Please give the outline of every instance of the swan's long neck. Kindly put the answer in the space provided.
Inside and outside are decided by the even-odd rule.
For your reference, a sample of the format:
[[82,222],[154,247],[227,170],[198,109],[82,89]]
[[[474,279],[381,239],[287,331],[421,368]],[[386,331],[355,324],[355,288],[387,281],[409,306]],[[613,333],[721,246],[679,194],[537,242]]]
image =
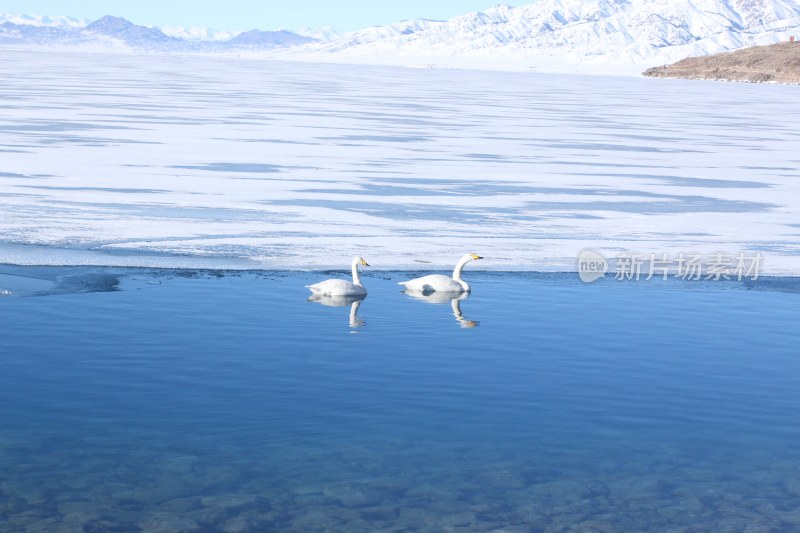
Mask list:
[[362,301],[358,300],[353,302],[352,301],[350,314],[349,318],[349,322],[351,327],[359,327],[359,320],[357,316],[357,313]]
[[452,276],[454,280],[459,281],[463,278],[461,278],[462,271],[465,265],[469,262],[471,258],[468,255],[459,261],[455,267],[454,271]]
[[457,298],[453,298],[451,301],[451,306],[452,312],[456,320],[460,321],[464,319],[460,306],[460,300]]
[[460,324],[461,328],[472,328],[478,325],[478,322],[469,319],[463,316],[460,306],[460,298],[456,298],[451,301],[451,306],[453,314],[456,320]]
[[461,276],[464,267],[472,258],[468,256],[465,256],[459,261],[455,267],[452,278],[461,285],[466,292],[470,291],[470,285],[464,281]]
[[357,258],[353,260],[352,265],[352,273],[353,283],[360,286],[362,285],[359,274],[358,267],[359,261]]

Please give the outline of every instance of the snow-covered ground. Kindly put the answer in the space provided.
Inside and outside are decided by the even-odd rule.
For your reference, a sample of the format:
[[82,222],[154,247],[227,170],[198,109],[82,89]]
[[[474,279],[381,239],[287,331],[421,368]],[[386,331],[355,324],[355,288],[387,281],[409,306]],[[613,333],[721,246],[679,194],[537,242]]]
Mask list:
[[262,268],[321,268],[346,266],[356,253],[378,268],[447,268],[467,250],[487,257],[480,267],[499,269],[574,270],[579,251],[593,247],[611,257],[623,250],[645,253],[716,252],[763,252],[763,272],[800,275],[800,111],[797,87],[613,77],[312,64],[189,57],[92,55],[5,51],[0,72],[0,264],[85,264]]

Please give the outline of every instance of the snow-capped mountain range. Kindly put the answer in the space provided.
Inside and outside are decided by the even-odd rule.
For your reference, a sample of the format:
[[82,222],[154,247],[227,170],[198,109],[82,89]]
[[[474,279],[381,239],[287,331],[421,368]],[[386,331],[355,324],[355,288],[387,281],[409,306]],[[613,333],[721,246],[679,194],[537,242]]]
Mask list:
[[651,66],[684,58],[785,40],[791,35],[800,36],[800,3],[796,0],[539,0],[516,8],[503,5],[442,21],[417,19],[340,34],[330,30],[224,32],[197,28],[155,28],[136,25],[123,19],[108,16],[90,23],[69,17],[39,17],[19,15],[0,15],[0,45],[63,47],[100,46],[137,52],[230,53],[282,58],[361,62],[448,65],[485,63],[491,66],[555,67],[566,65],[610,65]]
[[10,23],[18,25],[23,25],[53,27],[68,27],[79,28],[87,25],[89,21],[66,16],[48,16],[20,14],[0,13],[0,23]]
[[[209,53],[240,49],[267,49],[302,45],[318,39],[283,30],[275,31],[217,32],[209,30],[170,28],[163,32],[160,28],[137,25],[121,17],[105,16],[91,23],[78,24],[77,19],[2,15],[0,21],[5,20],[0,26],[0,45],[31,45],[39,47],[91,49],[140,52],[184,52]],[[28,20],[32,23],[19,23]]]

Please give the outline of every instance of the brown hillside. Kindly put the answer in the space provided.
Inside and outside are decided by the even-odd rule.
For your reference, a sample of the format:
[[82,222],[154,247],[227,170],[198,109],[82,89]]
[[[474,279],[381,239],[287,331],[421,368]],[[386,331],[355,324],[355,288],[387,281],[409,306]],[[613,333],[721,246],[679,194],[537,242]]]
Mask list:
[[800,42],[784,42],[772,45],[752,47],[731,52],[726,52],[708,56],[687,58],[670,65],[651,68],[644,72],[643,76],[675,78],[742,81],[759,82],[800,83]]

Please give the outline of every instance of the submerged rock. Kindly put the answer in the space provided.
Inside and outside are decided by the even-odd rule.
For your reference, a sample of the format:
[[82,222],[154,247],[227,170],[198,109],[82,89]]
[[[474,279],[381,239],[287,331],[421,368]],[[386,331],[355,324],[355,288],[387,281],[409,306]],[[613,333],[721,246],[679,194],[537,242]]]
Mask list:
[[229,533],[245,533],[253,531],[264,531],[275,530],[272,526],[273,516],[253,511],[248,511],[227,520],[221,527],[222,531]]
[[206,507],[226,508],[226,509],[243,507],[253,503],[259,498],[260,495],[248,494],[227,493],[229,494],[223,494],[211,496],[206,496],[201,498],[201,504]]
[[358,507],[378,503],[380,500],[374,497],[370,498],[362,491],[350,485],[339,485],[325,488],[322,493],[328,497],[336,500],[346,507]]
[[193,520],[185,517],[170,515],[158,515],[140,523],[139,526],[141,529],[142,533],[164,533],[189,532],[200,529],[200,524]]

